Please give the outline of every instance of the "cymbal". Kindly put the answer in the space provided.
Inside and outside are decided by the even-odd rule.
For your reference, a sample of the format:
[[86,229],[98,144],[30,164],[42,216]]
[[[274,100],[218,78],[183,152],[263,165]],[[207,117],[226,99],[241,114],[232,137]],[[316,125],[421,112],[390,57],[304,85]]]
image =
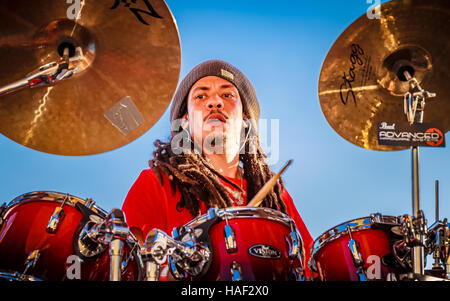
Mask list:
[[450,128],[450,62],[448,37],[450,36],[450,2],[442,0],[399,0],[385,3],[380,6],[380,18],[368,18],[374,14],[365,14],[352,23],[337,39],[327,54],[322,67],[319,80],[319,98],[322,111],[328,122],[335,131],[346,140],[356,145],[367,149],[388,151],[403,149],[407,147],[379,145],[377,141],[377,121],[396,122],[407,122],[404,110],[404,95],[408,90],[408,81],[397,76],[398,71],[405,68],[412,73],[424,90],[437,93],[437,97],[426,100],[423,122],[437,123],[446,133]]
[[180,72],[181,55],[179,35],[175,20],[165,2],[161,0],[122,1],[118,0],[68,1],[26,0],[5,0],[0,2],[0,88],[23,78],[30,72],[48,63],[60,60],[67,47],[72,58],[76,58],[81,50],[82,58],[71,63],[79,69],[72,77],[48,86],[23,89],[0,97],[0,132],[9,138],[27,147],[47,153],[72,156],[97,154],[116,149],[133,141],[149,130],[167,109],[177,85]]

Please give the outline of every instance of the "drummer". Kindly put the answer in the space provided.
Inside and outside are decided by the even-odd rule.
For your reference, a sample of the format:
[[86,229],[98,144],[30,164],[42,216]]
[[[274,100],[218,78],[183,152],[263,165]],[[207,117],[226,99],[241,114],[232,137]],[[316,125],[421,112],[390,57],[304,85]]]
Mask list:
[[[142,244],[148,232],[153,228],[157,228],[170,234],[173,228],[187,223],[200,215],[205,214],[208,208],[219,207],[245,206],[274,174],[267,165],[267,158],[260,145],[257,128],[259,116],[259,106],[254,87],[242,72],[228,63],[218,60],[210,60],[197,65],[181,82],[174,96],[171,106],[170,115],[172,130],[169,142],[155,141],[156,149],[149,163],[149,169],[143,170],[129,191],[122,207],[131,230]],[[261,206],[275,209],[285,213],[292,217],[301,235],[307,260],[312,239],[281,179],[263,200]]]

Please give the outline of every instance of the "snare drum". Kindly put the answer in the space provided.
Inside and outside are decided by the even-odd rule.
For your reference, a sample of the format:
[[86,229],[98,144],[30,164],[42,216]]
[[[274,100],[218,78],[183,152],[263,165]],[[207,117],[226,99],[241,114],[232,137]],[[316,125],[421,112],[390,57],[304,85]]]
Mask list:
[[179,279],[216,281],[253,280],[302,280],[303,275],[303,251],[301,238],[293,220],[287,215],[273,209],[249,207],[233,207],[222,209],[210,209],[208,213],[195,219],[177,230],[174,238],[182,241],[188,239],[185,229],[190,228],[196,237],[196,241],[206,245],[212,254],[202,273],[196,277],[191,277],[181,268],[172,264],[170,266],[172,274]]
[[[87,230],[89,225],[103,221],[107,213],[93,203],[90,199],[84,200],[74,196],[56,192],[41,191],[24,194],[16,198],[3,208],[0,218],[0,269],[4,270],[0,275],[1,279],[18,280],[92,280],[101,281],[109,279],[110,259],[107,246],[87,246],[80,241],[80,233]],[[140,280],[143,268],[138,250],[139,244],[130,237],[125,244],[122,267],[122,280]]]
[[[310,265],[311,269],[319,275],[319,279],[323,281],[355,281],[362,280],[361,276],[363,276],[368,280],[386,280],[389,273],[393,273],[396,277],[402,272],[400,267],[392,253],[392,246],[394,241],[401,239],[398,235],[398,229],[400,225],[397,218],[392,216],[383,216],[380,214],[375,214],[368,217],[355,219],[341,224],[328,230],[315,240],[312,247]],[[357,271],[360,266],[360,271],[364,271],[363,275]]]

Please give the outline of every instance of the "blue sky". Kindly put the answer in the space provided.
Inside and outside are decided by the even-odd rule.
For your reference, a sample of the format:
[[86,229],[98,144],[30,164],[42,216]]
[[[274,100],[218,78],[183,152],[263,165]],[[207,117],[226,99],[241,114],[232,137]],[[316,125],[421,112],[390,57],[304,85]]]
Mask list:
[[[370,5],[364,0],[326,1],[220,1],[191,1],[169,0],[167,3],[177,21],[182,49],[181,77],[201,61],[214,58],[225,60],[242,70],[255,86],[261,107],[261,119],[279,119],[280,135],[280,159],[272,168],[276,172],[290,159],[295,160],[284,176],[285,184],[312,236],[316,238],[327,229],[345,221],[378,212],[395,216],[412,213],[410,151],[383,152],[363,149],[343,139],[330,127],[321,110],[318,95],[318,80],[323,60],[336,39],[352,22],[365,13]],[[49,190],[72,194],[82,198],[92,197],[99,206],[108,211],[114,208],[120,208],[129,188],[150,159],[155,139],[167,140],[169,133],[169,118],[167,109],[156,125],[145,134],[129,144],[109,152],[90,156],[68,157],[42,153],[22,146],[0,134],[0,200],[6,202],[23,193],[38,190]],[[440,182],[441,216],[450,216],[450,150],[446,148],[420,148],[421,201],[430,225],[434,218],[434,183],[437,178]]]

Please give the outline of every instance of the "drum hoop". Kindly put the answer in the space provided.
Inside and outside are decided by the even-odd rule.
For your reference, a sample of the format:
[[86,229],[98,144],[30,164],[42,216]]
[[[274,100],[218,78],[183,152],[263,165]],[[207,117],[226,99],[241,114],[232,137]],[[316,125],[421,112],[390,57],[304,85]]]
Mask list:
[[353,219],[340,224],[329,229],[319,236],[313,243],[311,247],[311,257],[315,256],[316,253],[323,247],[329,243],[339,238],[344,235],[348,234],[347,226],[349,226],[352,232],[356,232],[373,228],[373,224],[395,225],[399,224],[398,222],[398,218],[394,216],[382,215],[377,213],[365,217]]
[[93,211],[103,217],[106,217],[108,213],[104,210],[92,202],[72,195],[59,192],[51,191],[32,191],[34,192],[25,193],[13,199],[7,206],[5,212],[9,211],[9,209],[17,205],[37,201],[55,201],[60,203],[64,202],[65,205],[69,205],[73,207],[78,203],[80,203]]
[[[275,221],[284,225],[289,228],[293,227],[297,229],[295,223],[291,217],[286,214],[281,212],[274,209],[261,207],[251,207],[242,206],[238,207],[229,207],[216,210],[216,216],[220,218],[220,220],[242,218],[261,218],[270,220]],[[204,214],[194,219],[185,225],[185,226],[193,228],[211,219],[208,214]]]

